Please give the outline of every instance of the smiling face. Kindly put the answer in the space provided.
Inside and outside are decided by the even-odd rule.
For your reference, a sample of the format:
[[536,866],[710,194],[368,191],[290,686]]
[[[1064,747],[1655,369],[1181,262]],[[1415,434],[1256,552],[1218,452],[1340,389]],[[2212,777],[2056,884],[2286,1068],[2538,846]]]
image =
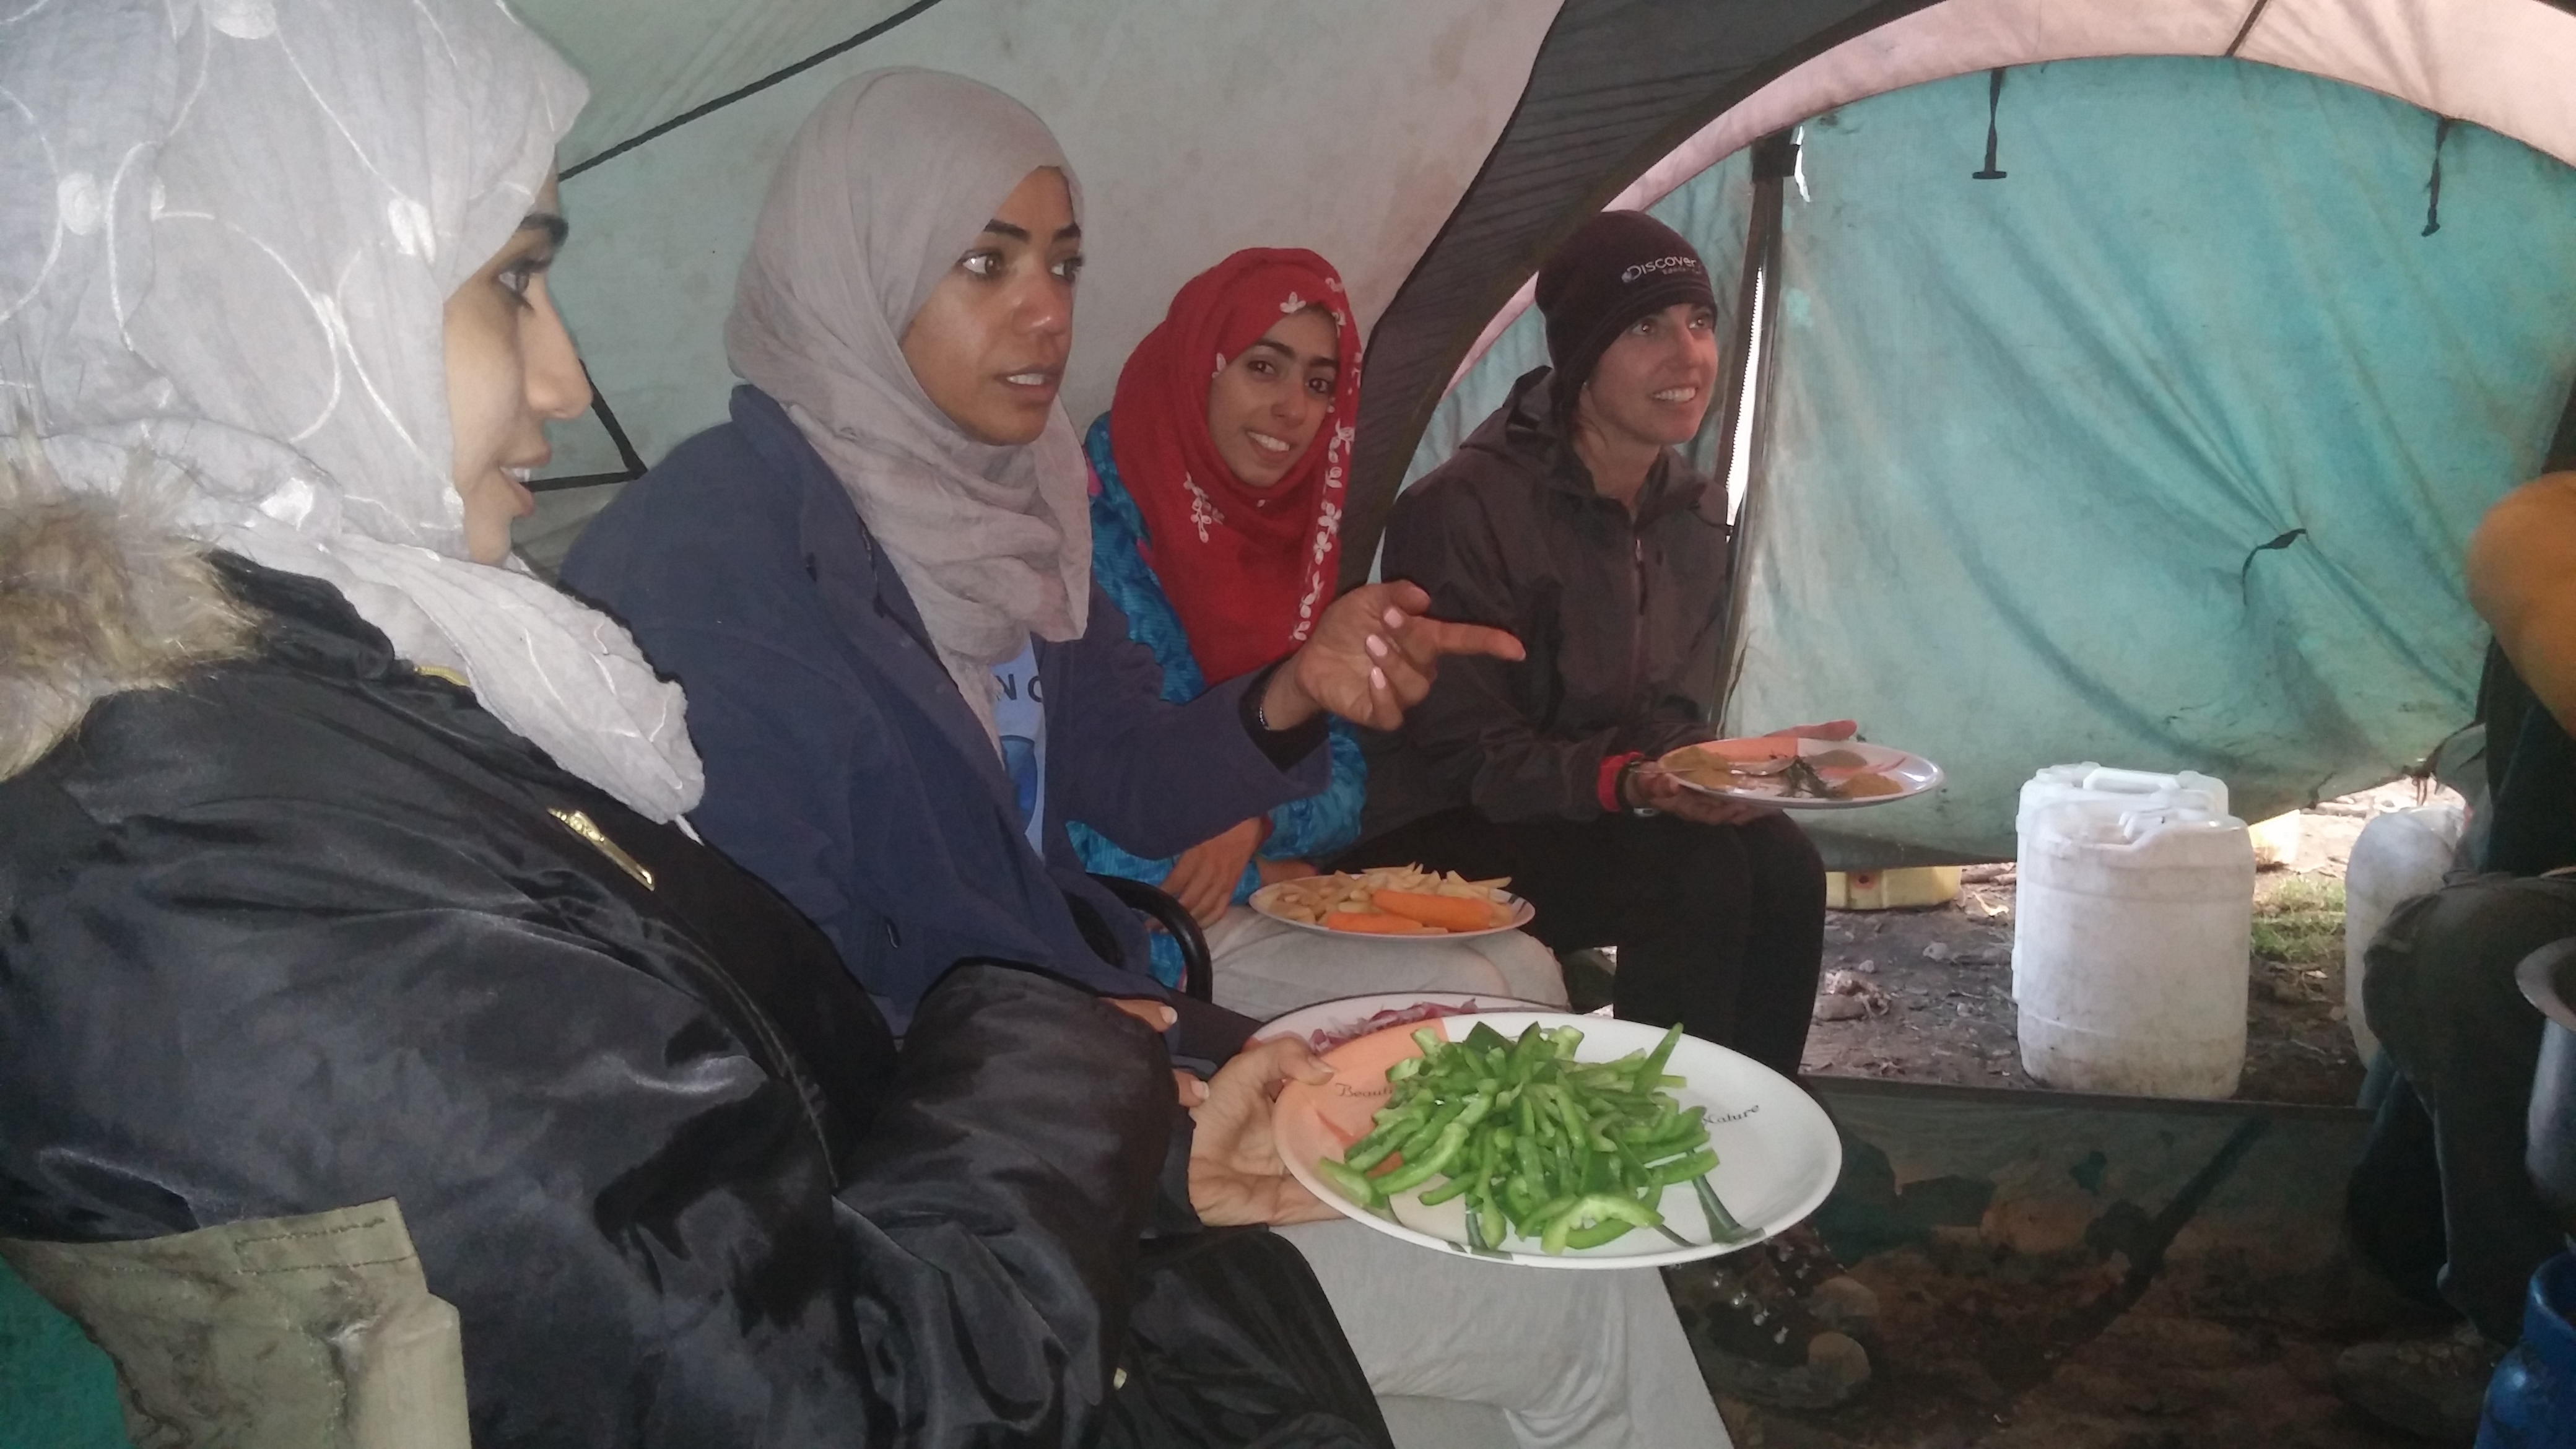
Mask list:
[[551,176],[527,217],[501,250],[451,295],[444,308],[445,369],[453,448],[453,484],[463,501],[467,550],[476,563],[497,564],[509,555],[511,521],[532,511],[535,503],[523,480],[551,457],[543,423],[575,417],[590,404],[591,390],[568,333],[547,292],[545,274],[566,234]]
[[900,349],[928,399],[968,436],[987,444],[1026,444],[1042,433],[1057,397],[1070,344],[1074,285],[1082,264],[1079,233],[1064,177],[1052,167],[1031,171],[1015,188],[968,250],[939,282],[903,332]]
[[1284,317],[1258,340],[1228,362],[1210,383],[1206,424],[1221,459],[1241,483],[1254,488],[1274,487],[1304,454],[1331,407],[1339,374],[1337,325],[1325,310],[1308,307]]
[[1718,361],[1713,312],[1703,304],[1685,302],[1651,313],[1630,326],[1606,349],[1581,390],[1577,425],[1592,427],[1615,441],[1666,446],[1688,442],[1697,432],[1711,402]]

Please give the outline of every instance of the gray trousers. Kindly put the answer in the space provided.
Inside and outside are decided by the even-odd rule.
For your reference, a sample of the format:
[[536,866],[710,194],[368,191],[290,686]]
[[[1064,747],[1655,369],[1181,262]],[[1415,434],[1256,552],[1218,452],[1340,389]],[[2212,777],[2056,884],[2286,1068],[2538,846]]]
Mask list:
[[2403,1093],[2384,1108],[2350,1200],[2358,1236],[2367,1245],[2403,1238],[2407,1228],[2387,1219],[2404,1212],[2410,1184],[2424,1175],[2423,1144],[2428,1138],[2440,1195],[2442,1295],[2491,1340],[2510,1344],[2519,1338],[2524,1296],[2533,1271],[2565,1247],[2562,1232],[2526,1174],[2526,1123],[2544,1020],[2515,987],[2514,970],[2531,951],[2576,934],[2576,879],[2486,877],[2450,886],[2399,906],[2368,950],[2365,1013],[2422,1112],[2418,1121]]
[[1538,1268],[1482,1262],[1404,1242],[1354,1222],[1332,1221],[1277,1230],[1304,1254],[1325,1289],[1372,1390],[1379,1395],[1459,1400],[1498,1408],[1519,1449],[1727,1449],[1731,1443],[1658,1272],[1651,1268],[1596,1270]]

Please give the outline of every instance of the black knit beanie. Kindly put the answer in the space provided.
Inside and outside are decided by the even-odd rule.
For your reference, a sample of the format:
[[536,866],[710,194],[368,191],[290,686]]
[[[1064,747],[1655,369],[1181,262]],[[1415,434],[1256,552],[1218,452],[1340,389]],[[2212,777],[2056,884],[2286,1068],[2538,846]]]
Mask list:
[[1714,296],[1704,264],[1683,236],[1641,211],[1609,211],[1598,214],[1558,249],[1539,272],[1534,296],[1543,315],[1550,357],[1556,374],[1552,384],[1560,416],[1564,416],[1602,355],[1623,330],[1645,316],[1681,302],[1695,302],[1715,310]]

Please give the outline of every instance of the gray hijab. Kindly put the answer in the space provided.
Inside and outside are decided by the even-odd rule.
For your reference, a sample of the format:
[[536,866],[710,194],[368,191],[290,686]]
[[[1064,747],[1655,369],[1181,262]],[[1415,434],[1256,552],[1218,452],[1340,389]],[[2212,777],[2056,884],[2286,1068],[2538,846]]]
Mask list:
[[587,93],[581,79],[494,0],[58,0],[0,16],[0,426],[35,441],[68,487],[121,496],[138,469],[157,473],[182,531],[272,567],[327,580],[410,661],[462,672],[488,710],[562,764],[652,818],[669,819],[694,806],[703,784],[677,688],[657,680],[621,627],[515,567],[483,567],[465,555],[442,352],[445,300],[518,229]]
[[1014,657],[1032,636],[1057,641],[1079,637],[1086,625],[1090,564],[1086,468],[1074,430],[1058,405],[1035,443],[1000,447],[972,440],[925,396],[901,352],[900,338],[933,290],[1028,172],[1048,166],[1063,172],[1078,215],[1080,189],[1051,132],[1018,101],[965,78],[910,68],[857,75],[833,90],[798,132],[772,181],[725,333],[734,371],[779,401],[834,472],[912,596],[948,672],[991,735],[995,665]]

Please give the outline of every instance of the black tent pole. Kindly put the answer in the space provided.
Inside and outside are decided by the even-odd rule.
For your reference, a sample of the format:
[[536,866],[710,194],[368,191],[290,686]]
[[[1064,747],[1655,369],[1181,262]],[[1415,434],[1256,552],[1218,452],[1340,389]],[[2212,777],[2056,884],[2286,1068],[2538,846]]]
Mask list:
[[646,470],[646,465],[602,392],[591,378],[584,363],[585,382],[591,387],[593,414],[601,424],[619,455],[622,471],[531,480],[525,485],[533,492],[547,492],[631,481],[642,476]]
[[2570,395],[2545,456],[2543,472],[2576,471],[2576,388],[2571,388]]
[[[1744,476],[1728,544],[1729,604],[1721,650],[1721,688],[1713,706],[1713,723],[1723,726],[1742,668],[1750,538],[1758,522],[1770,410],[1767,406],[1774,363],[1781,232],[1786,186],[1797,170],[1799,145],[1790,130],[1764,136],[1752,146],[1752,205],[1721,425],[1721,485],[1733,484],[1737,438],[1749,406],[1754,430],[1743,451]],[[1773,304],[1761,304],[1766,291]]]

